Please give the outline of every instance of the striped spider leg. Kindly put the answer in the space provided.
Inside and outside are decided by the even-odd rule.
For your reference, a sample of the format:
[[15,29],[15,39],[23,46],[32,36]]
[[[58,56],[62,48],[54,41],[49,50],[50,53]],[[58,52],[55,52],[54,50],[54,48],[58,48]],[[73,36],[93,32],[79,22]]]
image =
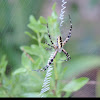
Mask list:
[[[69,40],[71,36],[72,28],[72,23],[70,15],[69,16],[70,24],[70,28],[69,33],[66,39],[64,40],[63,45],[64,46]],[[68,53],[69,52],[66,52],[63,48],[62,51],[65,55],[66,53],[67,60],[63,60],[63,61],[67,61],[72,58],[70,56]]]
[[35,71],[43,71],[47,70],[47,69],[52,63],[58,52],[60,53],[63,52],[66,56],[67,58],[68,59],[63,61],[68,61],[70,58],[71,60],[71,58],[67,52],[63,49],[63,46],[67,43],[71,36],[72,28],[72,24],[71,19],[69,14],[70,24],[70,28],[69,33],[67,37],[64,41],[63,43],[62,38],[63,37],[59,36],[57,38],[57,42],[56,46],[53,42],[49,33],[48,25],[47,23],[48,35],[50,40],[52,45],[51,45],[47,43],[46,44],[51,47],[55,49],[55,51],[54,55],[50,57],[50,61],[49,59],[47,65],[43,68],[42,69],[34,70]]
[[63,49],[62,48],[62,52],[64,52],[65,56],[66,54],[67,60],[61,60],[63,61],[67,61],[72,58],[70,56],[68,53],[69,52],[67,52]]
[[51,47],[54,48],[55,45],[54,44],[49,33],[48,22],[47,25],[48,36],[52,45],[51,45],[46,42],[44,43]]
[[51,45],[46,42],[44,43],[53,48],[55,47]]
[[69,16],[70,24],[70,28],[69,33],[66,39],[64,40],[63,45],[65,45],[69,40],[71,36],[72,28],[72,23],[70,15]]
[[42,69],[34,70],[32,71],[38,71],[36,72],[48,70],[46,69],[52,64],[54,59],[56,56],[58,51],[56,50],[54,54],[50,59],[50,61],[49,59],[47,65],[43,68]]
[[54,45],[54,44],[49,33],[48,23],[47,22],[47,27],[48,35],[52,45]]

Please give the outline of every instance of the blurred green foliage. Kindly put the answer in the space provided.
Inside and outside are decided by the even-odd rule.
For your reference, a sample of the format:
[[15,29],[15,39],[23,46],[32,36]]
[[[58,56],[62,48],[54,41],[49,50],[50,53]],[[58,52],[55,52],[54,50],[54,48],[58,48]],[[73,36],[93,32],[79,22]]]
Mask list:
[[[53,10],[52,15],[48,17],[48,19],[43,18],[42,15],[37,21],[34,16],[31,15],[29,19],[30,19],[30,24],[29,22],[28,26],[34,33],[35,31],[35,35],[29,32],[26,32],[26,34],[30,36],[33,40],[34,41],[38,42],[34,44],[32,44],[29,46],[21,46],[21,50],[23,51],[22,58],[21,57],[22,66],[11,73],[11,74],[9,77],[5,75],[6,68],[8,63],[5,55],[1,58],[0,62],[0,97],[38,97],[41,90],[46,71],[42,73],[43,72],[39,73],[31,70],[35,69],[39,69],[46,65],[47,62],[50,55],[52,51],[46,51],[45,47],[47,47],[41,42],[45,39],[49,42],[50,42],[46,33],[47,33],[47,29],[46,26],[47,22],[48,22],[50,33],[52,36],[60,34],[60,32],[57,21],[58,17],[55,10],[56,4],[54,4],[52,8]],[[71,82],[67,84],[63,82],[65,74],[68,68],[68,66],[62,67],[62,62],[58,60],[65,57],[61,57],[61,54],[58,54],[56,57],[52,66],[54,66],[53,74],[52,74],[50,90],[47,92],[45,94],[46,97],[69,97],[73,92],[77,91],[81,88],[87,83],[89,79],[84,77],[77,79],[72,80]],[[27,53],[33,58],[33,62],[27,57],[26,53]],[[63,93],[64,91],[64,95]]]
[[19,49],[20,46],[26,44],[30,44],[31,40],[26,36],[23,33],[28,29],[26,25],[27,23],[28,25],[28,19],[30,14],[32,14],[36,17],[34,18],[38,18],[40,11],[40,7],[42,7],[42,5],[44,1],[44,0],[40,1],[42,0],[0,0],[0,30],[0,57],[4,54],[6,54],[9,62],[8,63],[9,67],[11,67],[11,69],[15,69],[19,67],[20,67],[21,61],[21,51]]

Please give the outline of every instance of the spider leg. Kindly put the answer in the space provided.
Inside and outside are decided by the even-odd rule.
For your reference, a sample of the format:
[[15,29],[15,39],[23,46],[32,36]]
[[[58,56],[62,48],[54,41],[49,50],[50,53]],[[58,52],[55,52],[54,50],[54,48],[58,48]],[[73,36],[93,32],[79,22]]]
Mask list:
[[46,48],[46,50],[51,51],[53,49],[51,48]]
[[34,70],[32,71],[38,71],[36,72],[48,70],[46,69],[52,64],[54,59],[56,56],[58,51],[56,50],[53,56],[54,57],[51,57],[50,61],[49,59],[47,65],[43,68],[42,69]]
[[46,42],[44,43],[53,48],[55,47],[51,45]]
[[70,15],[69,16],[70,24],[70,28],[69,33],[66,39],[64,40],[63,45],[65,45],[67,43],[71,36],[72,28],[72,23]]
[[49,33],[48,22],[47,25],[47,29],[49,38],[52,44],[54,44]]
[[67,52],[63,49],[61,50],[65,53],[63,54],[66,54],[67,60],[63,60],[63,61],[67,61],[72,58],[70,56],[68,53],[69,52]]

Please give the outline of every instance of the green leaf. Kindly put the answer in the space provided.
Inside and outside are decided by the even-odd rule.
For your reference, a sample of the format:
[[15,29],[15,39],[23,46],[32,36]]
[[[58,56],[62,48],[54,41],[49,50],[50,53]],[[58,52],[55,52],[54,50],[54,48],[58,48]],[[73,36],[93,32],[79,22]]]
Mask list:
[[[40,33],[38,32],[43,33],[47,32],[47,29],[45,25],[41,24],[42,23],[46,23],[46,21],[43,17],[39,17],[41,18],[37,21],[36,20],[34,17],[35,16],[30,16],[30,24],[29,22],[28,27],[32,30],[36,32],[34,33]],[[41,23],[40,24],[40,22],[41,22]]]
[[36,69],[40,69],[41,67],[42,61],[39,57],[35,62],[34,65],[36,68]]
[[24,67],[27,68],[31,68],[32,64],[31,60],[23,53],[21,59],[23,60],[21,62]]
[[71,82],[66,85],[65,86],[63,89],[63,91],[69,92],[73,92],[77,91],[85,85],[89,80],[89,79],[85,77],[80,77],[82,78],[75,79],[71,81]]
[[16,70],[11,74],[14,75],[22,73],[25,73],[27,70],[24,68],[20,68]]
[[40,33],[38,32],[43,33],[47,32],[47,29],[45,25],[40,24],[36,23],[35,25],[35,23],[31,24],[32,23],[28,24],[28,26],[29,28],[37,33]]
[[34,36],[30,34],[32,33],[26,32],[24,33],[26,34],[33,39],[37,41],[37,38]]
[[45,18],[41,16],[40,17],[39,19],[42,24],[47,24],[47,22]]
[[54,11],[55,11],[56,5],[56,3],[54,3],[52,9]]
[[21,49],[22,51],[23,47],[25,51],[29,54],[38,56],[42,55],[41,54],[40,50],[43,49],[36,45],[31,45],[31,47],[27,46],[22,46]]
[[31,15],[29,19],[30,21],[30,23],[36,24],[37,22],[34,16]]
[[70,97],[72,93],[71,92],[67,92],[64,96],[65,97]]

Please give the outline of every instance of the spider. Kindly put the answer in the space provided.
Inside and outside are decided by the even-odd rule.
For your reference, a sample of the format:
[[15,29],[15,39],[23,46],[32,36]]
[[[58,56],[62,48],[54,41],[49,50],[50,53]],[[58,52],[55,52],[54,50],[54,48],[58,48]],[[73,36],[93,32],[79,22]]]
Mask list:
[[51,47],[55,49],[54,55],[53,56],[44,68],[36,70],[33,71],[43,71],[47,70],[47,69],[52,63],[58,52],[60,53],[63,52],[66,56],[67,58],[68,59],[63,61],[67,61],[72,58],[70,56],[68,53],[67,51],[66,53],[66,51],[63,47],[69,40],[71,36],[72,28],[72,24],[70,14],[69,16],[70,24],[70,28],[69,33],[67,37],[64,41],[62,41],[62,37],[60,36],[57,37],[57,44],[55,45],[52,40],[50,35],[49,32],[48,23],[47,26],[48,34],[50,41],[52,45],[51,45],[47,43],[46,44]]

